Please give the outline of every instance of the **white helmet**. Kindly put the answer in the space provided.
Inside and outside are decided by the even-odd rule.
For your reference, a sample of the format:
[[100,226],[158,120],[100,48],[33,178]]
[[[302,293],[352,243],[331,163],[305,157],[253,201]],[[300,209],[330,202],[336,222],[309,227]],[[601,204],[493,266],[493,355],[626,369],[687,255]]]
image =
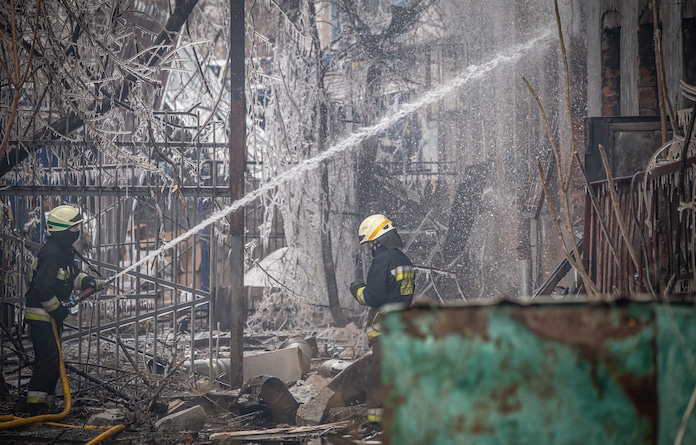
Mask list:
[[51,210],[48,215],[47,224],[47,229],[49,233],[65,231],[74,226],[83,222],[83,217],[75,207],[68,205],[59,205]]
[[382,214],[375,214],[370,216],[369,216],[362,221],[359,227],[358,233],[360,242],[360,245],[375,240],[381,236],[395,229],[395,228],[392,222]]

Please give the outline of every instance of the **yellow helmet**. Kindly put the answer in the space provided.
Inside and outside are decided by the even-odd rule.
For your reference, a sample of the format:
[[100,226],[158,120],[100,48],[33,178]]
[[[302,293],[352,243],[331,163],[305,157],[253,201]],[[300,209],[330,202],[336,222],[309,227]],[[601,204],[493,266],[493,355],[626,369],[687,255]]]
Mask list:
[[54,208],[49,212],[47,222],[47,229],[49,233],[64,231],[74,226],[83,222],[83,217],[75,207],[68,205],[61,205]]
[[360,242],[361,245],[369,241],[373,241],[385,234],[395,229],[395,228],[392,222],[382,214],[376,214],[369,216],[362,221],[359,227],[358,233]]

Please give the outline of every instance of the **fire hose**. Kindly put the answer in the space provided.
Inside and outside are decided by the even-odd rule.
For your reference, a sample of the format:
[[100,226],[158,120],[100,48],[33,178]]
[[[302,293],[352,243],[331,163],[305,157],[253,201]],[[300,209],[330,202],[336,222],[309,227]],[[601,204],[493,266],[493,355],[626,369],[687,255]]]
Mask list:
[[[80,302],[85,300],[93,295],[100,290],[95,287],[89,287],[83,290],[76,294],[73,294],[70,299],[63,303],[70,308],[77,306]],[[106,279],[104,283],[104,288],[110,285],[110,283],[114,281],[117,276],[113,276],[113,277]]]
[[[55,420],[61,420],[69,414],[72,404],[65,366],[63,361],[62,350],[55,320],[51,318],[59,353],[60,376],[65,399],[65,403],[63,411],[57,414],[47,414],[25,418],[12,415],[0,416],[0,430],[8,429],[38,423],[50,423]],[[85,445],[95,445],[125,429],[125,425],[105,426],[81,426],[53,424],[68,428],[75,428],[107,430]],[[72,308],[98,291],[97,287],[90,287],[72,296],[64,305]],[[158,252],[154,252],[104,281],[104,287],[119,277],[155,256]],[[184,234],[165,244],[159,251],[177,243],[190,235]],[[88,265],[96,274],[100,275],[89,262],[78,251],[73,252]],[[230,212],[226,212],[216,218],[220,219]],[[192,228],[188,233],[194,233]]]
[[[55,319],[51,318],[51,322],[59,353],[59,374],[63,391],[64,401],[63,409],[60,413],[52,414],[45,414],[29,417],[20,417],[12,415],[0,416],[0,430],[16,428],[38,423],[46,423],[55,426],[70,428],[77,428],[93,430],[105,430],[93,439],[85,444],[88,445],[95,445],[100,443],[104,440],[121,432],[126,426],[122,424],[110,426],[99,426],[85,425],[81,426],[53,423],[67,417],[72,407],[72,400],[64,361],[63,359],[61,342]],[[75,305],[97,292],[97,288],[91,287],[82,291],[74,296]],[[112,279],[105,281],[108,284]]]
[[[96,287],[90,287],[72,296],[71,299],[65,304],[69,307],[75,307],[80,302],[88,298],[101,289],[97,289]],[[89,261],[76,250],[75,249],[74,254],[88,266],[97,276],[101,277],[101,274],[93,266]],[[123,273],[118,273],[105,280],[104,284],[102,288],[105,288]]]
[[0,430],[15,428],[38,423],[47,423],[56,426],[71,428],[78,428],[96,430],[106,430],[85,445],[95,445],[125,429],[125,425],[103,426],[92,426],[88,425],[82,426],[67,425],[53,422],[64,419],[69,413],[72,407],[72,400],[66,370],[62,354],[62,350],[59,336],[55,320],[51,319],[52,325],[58,348],[59,354],[59,371],[64,397],[64,405],[63,409],[60,413],[52,414],[46,414],[25,418],[12,415],[8,416],[0,416]]

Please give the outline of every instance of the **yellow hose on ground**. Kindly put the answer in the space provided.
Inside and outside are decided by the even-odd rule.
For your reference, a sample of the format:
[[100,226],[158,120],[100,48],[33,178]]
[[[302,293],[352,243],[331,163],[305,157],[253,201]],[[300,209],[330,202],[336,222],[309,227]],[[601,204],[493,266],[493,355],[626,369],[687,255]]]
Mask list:
[[104,440],[117,434],[126,428],[124,424],[121,424],[110,427],[110,429],[99,435],[95,438],[85,444],[86,445],[94,445],[98,444]]
[[95,430],[105,430],[103,432],[93,439],[84,445],[94,445],[99,443],[105,439],[112,436],[125,429],[125,425],[119,424],[120,425],[108,426],[86,425],[81,426],[65,424],[50,422],[46,422],[47,425],[66,428],[80,429]]
[[[64,400],[64,405],[63,409],[60,413],[52,414],[47,414],[25,418],[12,415],[6,416],[0,416],[0,430],[15,428],[37,423],[52,423],[56,421],[64,419],[69,413],[72,407],[72,400],[65,365],[63,360],[61,343],[55,320],[51,318],[52,325],[58,348],[59,356],[59,373],[62,385]],[[77,426],[61,424],[53,424],[55,425],[70,428],[93,429],[101,429],[108,428],[106,431],[87,443],[86,445],[96,445],[105,439],[114,435],[125,429],[125,425],[117,425],[108,427],[90,426]]]

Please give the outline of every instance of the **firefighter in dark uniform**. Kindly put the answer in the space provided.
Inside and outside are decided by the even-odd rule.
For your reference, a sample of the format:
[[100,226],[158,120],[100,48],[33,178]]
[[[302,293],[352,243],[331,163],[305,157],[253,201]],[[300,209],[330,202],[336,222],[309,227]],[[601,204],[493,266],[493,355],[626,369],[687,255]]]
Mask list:
[[99,290],[105,287],[105,281],[81,272],[76,265],[73,243],[78,239],[83,218],[77,209],[68,205],[60,205],[50,210],[47,220],[48,237],[46,243],[41,248],[33,265],[26,301],[25,321],[29,327],[35,358],[32,376],[29,382],[26,402],[20,410],[21,414],[34,416],[48,413],[54,402],[55,388],[59,378],[60,360],[58,341],[54,334],[51,319],[55,320],[59,335],[62,330],[64,319],[69,315],[70,309],[63,303],[69,300],[74,289],[83,290],[93,287]]
[[368,341],[372,348],[372,364],[366,376],[366,404],[369,424],[376,429],[382,420],[383,389],[380,380],[380,347],[378,342],[380,309],[387,304],[400,305],[406,307],[410,305],[413,299],[415,282],[415,269],[409,257],[400,250],[403,246],[403,242],[392,222],[382,214],[375,214],[364,219],[358,229],[360,245],[367,245],[373,257],[367,276],[366,282],[355,282],[350,285],[350,292],[358,302],[371,308],[370,325],[368,332]]

